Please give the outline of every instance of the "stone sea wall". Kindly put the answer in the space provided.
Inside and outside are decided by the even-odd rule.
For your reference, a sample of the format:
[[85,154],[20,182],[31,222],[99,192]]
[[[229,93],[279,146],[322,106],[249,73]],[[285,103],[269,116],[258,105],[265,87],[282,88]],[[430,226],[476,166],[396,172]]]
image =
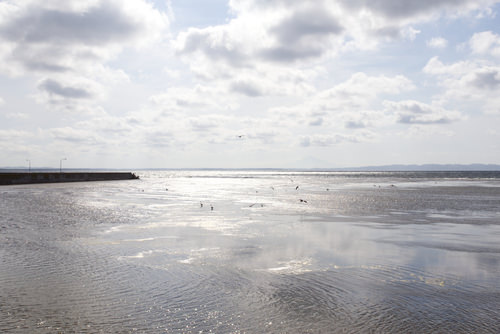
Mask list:
[[98,181],[123,180],[136,179],[140,178],[133,173],[127,172],[71,172],[67,173],[51,172],[34,172],[32,173],[0,173],[0,185],[30,184],[41,183],[75,182]]

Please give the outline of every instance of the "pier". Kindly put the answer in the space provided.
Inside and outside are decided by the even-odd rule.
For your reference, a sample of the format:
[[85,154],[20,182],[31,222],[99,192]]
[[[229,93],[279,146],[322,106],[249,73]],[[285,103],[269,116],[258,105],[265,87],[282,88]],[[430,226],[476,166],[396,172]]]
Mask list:
[[28,184],[49,183],[72,182],[102,181],[127,180],[139,179],[139,177],[133,173],[129,172],[70,172],[66,173],[56,172],[34,172],[30,173],[10,172],[0,172],[0,185],[13,185]]

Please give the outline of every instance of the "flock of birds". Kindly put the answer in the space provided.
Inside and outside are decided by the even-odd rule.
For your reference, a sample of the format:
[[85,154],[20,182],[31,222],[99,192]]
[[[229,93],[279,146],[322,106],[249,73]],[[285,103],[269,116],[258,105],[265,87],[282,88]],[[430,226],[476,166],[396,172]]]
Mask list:
[[[253,207],[257,205],[261,207],[265,207],[263,203],[254,203],[250,205],[249,206],[249,207]],[[298,202],[303,203],[307,204],[308,203],[307,200],[305,200],[301,198]],[[203,202],[200,201],[200,208],[203,208],[204,206]],[[211,203],[210,205],[210,210],[213,211],[214,209],[214,207]],[[298,185],[294,187],[296,191],[299,190],[299,186]],[[272,185],[270,188],[274,191],[275,189]],[[166,188],[164,189],[167,191],[170,189]],[[290,179],[292,183],[293,181],[294,183],[293,179]],[[325,190],[329,191],[329,187]],[[256,195],[258,192],[259,191],[256,191]],[[239,137],[241,137],[240,135]],[[144,191],[143,189],[142,191]]]
[[[254,203],[250,205],[249,206],[249,207],[253,207],[259,204],[261,206],[259,207],[263,207],[265,205],[261,203]],[[301,203],[307,204],[308,203],[307,200],[300,198],[299,201]],[[243,135],[237,135],[238,138],[241,139],[246,136],[242,134]],[[211,203],[210,205],[210,210],[213,211],[214,209],[213,205]],[[204,206],[203,202],[200,202],[200,208],[203,208]],[[296,185],[295,188],[296,191],[300,190],[299,189],[299,185]],[[275,188],[271,186],[270,188],[271,188],[274,192]],[[293,178],[289,180],[292,182],[294,182]],[[326,187],[326,191],[328,191],[331,189],[327,188]],[[391,187],[395,187],[395,185],[391,185]],[[167,191],[170,189],[166,188],[166,192]],[[375,188],[378,185],[374,185]],[[379,186],[378,186],[379,188],[381,187]],[[258,193],[258,191],[255,192]]]
[[[250,205],[249,206],[249,207],[253,207],[257,205],[261,206],[259,207],[264,207],[264,204],[262,203],[254,203]],[[301,203],[308,204],[308,201],[304,199],[300,198],[299,201]],[[204,206],[203,202],[200,201],[200,208],[203,208]],[[213,211],[214,209],[214,207],[211,203],[210,205],[210,210]],[[296,185],[295,188],[296,191],[300,190],[299,189],[299,185]],[[390,185],[391,189],[397,187],[393,184]],[[270,188],[274,191],[275,189],[272,185]],[[326,187],[326,191],[330,191],[330,189]],[[294,182],[293,178],[289,180],[292,182]],[[167,191],[170,189],[166,188],[165,187],[165,191]],[[378,189],[379,188],[382,186],[378,185]],[[144,192],[144,189],[141,189],[142,192]],[[237,136],[241,138],[243,136]],[[377,185],[374,185],[374,187],[377,187]],[[256,191],[256,195],[258,192],[259,191]]]

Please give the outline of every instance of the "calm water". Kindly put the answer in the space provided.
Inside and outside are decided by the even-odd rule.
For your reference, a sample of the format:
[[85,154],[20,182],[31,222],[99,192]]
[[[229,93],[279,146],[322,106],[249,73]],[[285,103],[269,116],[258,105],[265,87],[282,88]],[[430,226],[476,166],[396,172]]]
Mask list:
[[201,333],[430,333],[500,333],[500,173],[323,173],[252,171],[140,171],[141,180],[0,187],[0,332],[5,333]]

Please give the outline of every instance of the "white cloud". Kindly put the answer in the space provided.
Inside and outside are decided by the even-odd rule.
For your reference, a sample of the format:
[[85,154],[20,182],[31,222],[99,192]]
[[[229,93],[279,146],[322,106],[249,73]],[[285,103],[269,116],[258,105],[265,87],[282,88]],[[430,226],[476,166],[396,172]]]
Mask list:
[[270,112],[273,116],[273,122],[277,127],[291,129],[290,134],[283,134],[292,142],[298,133],[300,137],[298,144],[303,147],[311,147],[315,146],[326,147],[346,143],[363,143],[374,140],[378,137],[373,130],[382,127],[395,124],[396,120],[384,111],[382,103],[387,96],[397,96],[401,93],[413,90],[415,86],[411,81],[403,76],[369,76],[361,72],[354,74],[346,81],[319,92],[307,98],[304,103],[289,107],[279,107],[271,109]]
[[81,145],[89,145],[94,146],[104,142],[104,139],[97,136],[92,132],[87,129],[76,129],[72,127],[66,126],[68,127],[57,128],[53,128],[48,131],[49,133],[55,140],[67,142],[74,144]]
[[237,105],[236,100],[232,97],[227,95],[224,90],[216,86],[209,87],[201,85],[197,85],[193,88],[183,87],[174,87],[170,88],[164,93],[158,94],[151,97],[150,100],[156,105],[165,113],[167,114],[179,111],[193,111],[202,115],[211,112],[234,109]]
[[129,150],[133,150],[139,147],[145,150],[151,144],[151,140],[145,140],[153,136],[161,137],[159,134],[159,129],[166,130],[160,126],[147,123],[147,126],[134,124],[133,126],[128,120],[121,117],[111,116],[102,111],[100,114],[93,117],[89,117],[85,120],[76,122],[63,127],[57,127],[40,130],[42,137],[51,139],[55,144],[72,151],[91,150],[95,152],[117,151],[122,153],[121,148],[126,146]]
[[9,140],[20,139],[24,138],[29,137],[32,135],[30,132],[21,130],[0,130],[0,142],[9,142]]
[[[223,81],[228,90],[252,97],[275,95],[301,95],[314,93],[311,83],[314,77],[305,72],[311,67],[326,59],[338,57],[348,52],[364,50],[375,50],[383,41],[401,39],[414,40],[420,32],[412,26],[445,16],[449,17],[475,13],[488,7],[496,1],[452,0],[396,2],[392,0],[364,1],[293,1],[231,0],[229,5],[234,17],[226,23],[202,28],[191,28],[178,34],[174,44],[178,55],[187,62],[198,79],[212,82]],[[433,47],[444,47],[447,43],[444,38],[430,40],[429,45]]]
[[211,115],[204,117],[191,117],[187,120],[192,130],[196,132],[201,132],[203,133],[217,131],[219,127],[223,126],[224,122],[225,121],[223,117],[215,115]]
[[103,138],[116,139],[127,136],[133,133],[134,128],[126,119],[119,117],[113,117],[104,113],[100,115],[88,120],[78,122],[75,125],[76,128],[91,130],[96,133]]
[[124,2],[115,0],[71,1],[51,0],[49,1],[5,1],[0,3],[0,71],[11,76],[34,75],[41,78],[37,87],[39,91],[35,96],[37,102],[49,104],[50,109],[54,107],[66,110],[81,110],[79,103],[89,104],[90,100],[102,98],[102,94],[111,83],[129,80],[123,71],[110,68],[104,65],[126,48],[139,49],[151,43],[160,41],[167,35],[169,22],[166,14],[160,13],[146,0],[131,0]]
[[378,76],[369,76],[361,72],[359,72],[354,74],[346,81],[325,92],[326,96],[333,96],[337,98],[349,98],[359,96],[375,97],[381,94],[397,94],[403,91],[410,90],[415,88],[414,84],[407,78],[401,75],[390,77],[382,75]]
[[425,17],[432,16],[444,12],[449,15],[455,15],[472,11],[482,11],[487,10],[488,6],[492,5],[495,1],[449,0],[411,0],[402,2],[395,0],[377,0],[373,1],[367,0],[342,0],[341,2],[347,7],[358,10],[366,10],[380,15],[387,18],[398,20],[409,19],[413,20],[417,19],[420,20]]
[[462,115],[459,112],[447,110],[438,105],[431,105],[413,100],[406,100],[397,102],[385,101],[384,104],[388,113],[396,115],[397,123],[426,125],[431,124],[445,124],[454,122],[463,119]]
[[313,135],[306,135],[300,136],[299,141],[300,145],[304,147],[315,146],[326,147],[333,146],[345,143],[359,143],[373,140],[374,135],[372,132],[366,131],[362,131],[355,134],[335,134]]
[[232,66],[243,67],[256,60],[283,63],[319,58],[328,54],[336,54],[349,45],[363,49],[370,45],[377,46],[379,39],[394,38],[403,38],[414,39],[419,32],[411,25],[437,18],[441,15],[459,15],[487,8],[496,1],[451,0],[431,1],[413,1],[399,2],[391,0],[367,1],[363,0],[353,1],[317,1],[311,2],[289,1],[232,0],[230,5],[236,17],[226,24],[199,29],[192,29],[180,34],[176,44],[180,54],[201,54],[208,58],[224,62]]
[[175,70],[168,68],[164,68],[163,70],[165,74],[171,78],[176,79],[178,79],[181,75],[181,71],[177,70]]
[[96,90],[87,83],[83,84],[79,83],[73,85],[64,83],[50,78],[42,79],[38,84],[38,89],[43,92],[51,96],[70,99],[88,99],[92,97],[97,94]]
[[[260,5],[259,3],[230,1],[230,3],[237,16],[227,24],[201,29],[192,28],[178,35],[176,45],[179,53],[183,55],[196,55],[223,62],[231,67],[244,67],[251,66],[255,61],[282,62],[289,62],[318,57],[324,54],[343,30],[334,12],[324,7],[322,3],[315,3],[309,6],[306,2],[301,4],[295,3],[289,6],[279,5]],[[316,20],[310,20],[312,16]]]
[[104,86],[98,82],[77,76],[55,75],[52,77],[46,77],[38,81],[37,86],[38,92],[33,97],[37,103],[47,106],[48,110],[62,112],[70,112],[82,114],[94,114],[99,113],[101,108],[96,103],[106,97],[104,93],[106,90]]
[[439,49],[443,49],[447,47],[448,43],[449,42],[445,39],[441,37],[434,37],[426,42],[427,46],[432,48]]
[[396,133],[398,137],[403,138],[416,139],[420,140],[425,139],[437,140],[437,138],[446,137],[451,137],[457,134],[455,132],[445,127],[440,124],[413,124],[404,130],[406,131]]
[[[228,0],[229,14],[212,12],[196,27],[186,28],[175,36],[169,35],[169,20],[173,20],[176,3],[163,2],[164,13],[154,8],[151,0],[70,0],[0,0],[0,83],[6,85],[0,94],[9,103],[1,107],[8,131],[0,129],[0,139],[9,138],[0,147],[10,154],[9,142],[24,156],[30,146],[44,155],[75,152],[101,163],[95,156],[122,159],[123,155],[145,167],[144,156],[168,165],[167,157],[175,157],[175,165],[203,165],[212,157],[219,156],[221,165],[264,165],[270,161],[295,161],[298,153],[307,151],[307,155],[328,153],[332,146],[350,162],[353,150],[369,157],[376,144],[398,147],[411,142],[412,138],[404,138],[404,144],[398,142],[400,132],[414,137],[423,134],[433,141],[446,135],[466,136],[468,121],[498,117],[481,113],[500,113],[500,68],[497,58],[500,54],[500,36],[492,24],[494,0],[373,0],[313,0]],[[437,57],[429,60],[422,73],[416,72],[423,56],[433,51],[417,48],[424,42],[429,48],[446,49],[446,59],[459,59],[446,63]],[[471,37],[462,50],[448,47],[449,31],[454,31],[453,40],[466,40],[464,31]],[[194,18],[177,16],[175,30],[190,25]],[[32,127],[39,120],[41,129],[24,138],[23,126]],[[453,30],[463,17],[475,21],[457,30]],[[490,26],[491,31],[473,32],[478,27]],[[190,14],[190,5],[182,4],[185,16]],[[242,161],[230,162],[228,157],[244,157]],[[438,30],[444,35],[428,35]],[[218,24],[202,26],[210,21]]]
[[403,29],[401,33],[401,36],[412,41],[415,40],[415,39],[420,32],[421,34],[421,31],[413,28],[414,27],[410,27]]
[[[14,155],[25,154],[34,148],[37,142],[37,135],[33,131],[29,131],[14,129],[4,130],[0,129],[0,151],[8,156],[10,161],[5,162],[12,163],[11,159]],[[23,156],[23,161],[25,159]]]
[[88,66],[97,61],[107,60],[124,47],[137,47],[159,39],[168,25],[168,19],[143,0],[133,0],[125,2],[110,0],[83,2],[75,1],[57,1],[41,2],[37,1],[9,2],[1,4],[0,17],[0,38],[9,50],[2,50],[2,58],[12,66],[18,66],[18,71],[59,72],[77,71],[80,66]]
[[26,113],[8,113],[4,116],[8,119],[26,120],[30,119],[29,118],[29,115]]
[[315,96],[308,100],[307,104],[316,106],[317,111],[326,111],[358,106],[358,109],[367,107],[379,96],[385,94],[397,94],[406,91],[411,90],[415,88],[414,84],[406,77],[399,75],[393,77],[383,76],[369,76],[361,71],[353,74],[349,79],[330,88],[318,92]]
[[441,105],[450,104],[459,104],[465,102],[469,105],[460,105],[460,108],[469,108],[487,113],[500,113],[500,66],[495,64],[479,60],[471,60],[458,62],[447,65],[443,63],[437,57],[433,57],[426,65],[423,70],[427,74],[434,76],[438,79],[438,84],[444,89],[444,93],[435,96]]
[[480,55],[489,54],[499,57],[500,55],[500,36],[490,31],[483,31],[485,32],[476,33],[473,35],[469,42],[472,52],[476,54],[482,54]]

